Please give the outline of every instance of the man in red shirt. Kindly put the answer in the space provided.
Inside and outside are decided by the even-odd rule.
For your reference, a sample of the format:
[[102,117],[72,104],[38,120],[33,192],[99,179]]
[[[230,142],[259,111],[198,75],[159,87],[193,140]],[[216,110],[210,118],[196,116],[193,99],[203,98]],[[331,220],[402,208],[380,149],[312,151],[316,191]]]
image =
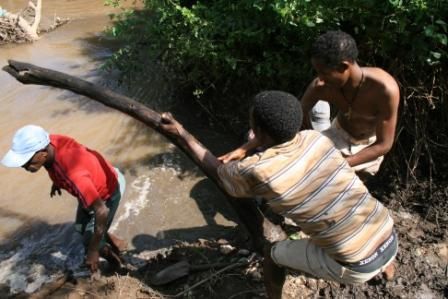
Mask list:
[[14,135],[11,148],[0,163],[8,167],[21,167],[30,172],[36,172],[43,166],[47,171],[53,183],[51,189],[50,196],[61,194],[62,188],[78,199],[79,203],[75,223],[75,229],[83,235],[86,252],[86,263],[92,272],[98,271],[98,263],[100,254],[114,266],[120,265],[119,252],[125,248],[126,242],[118,238],[108,231],[125,188],[124,176],[98,153],[80,144],[72,138],[60,135],[48,134],[43,128],[33,125],[28,125],[19,129]]

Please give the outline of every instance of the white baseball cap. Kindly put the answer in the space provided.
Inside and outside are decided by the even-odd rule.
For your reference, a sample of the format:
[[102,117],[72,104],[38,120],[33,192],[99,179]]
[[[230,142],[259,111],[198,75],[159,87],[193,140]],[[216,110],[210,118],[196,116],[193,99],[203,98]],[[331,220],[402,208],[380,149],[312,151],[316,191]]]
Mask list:
[[2,164],[7,167],[21,167],[31,159],[36,152],[45,148],[50,142],[49,133],[45,131],[42,127],[34,125],[26,125],[18,130],[13,137],[11,149],[6,154],[1,161]]

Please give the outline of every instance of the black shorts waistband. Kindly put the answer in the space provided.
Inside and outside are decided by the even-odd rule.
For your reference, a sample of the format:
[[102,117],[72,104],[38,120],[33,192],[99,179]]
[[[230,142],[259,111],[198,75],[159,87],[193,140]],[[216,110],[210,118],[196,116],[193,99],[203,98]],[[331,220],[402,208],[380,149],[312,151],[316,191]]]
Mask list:
[[386,239],[370,256],[359,261],[354,263],[339,263],[353,271],[364,273],[368,273],[376,270],[380,268],[389,260],[395,255],[397,250],[398,244],[397,235],[394,229],[389,238]]

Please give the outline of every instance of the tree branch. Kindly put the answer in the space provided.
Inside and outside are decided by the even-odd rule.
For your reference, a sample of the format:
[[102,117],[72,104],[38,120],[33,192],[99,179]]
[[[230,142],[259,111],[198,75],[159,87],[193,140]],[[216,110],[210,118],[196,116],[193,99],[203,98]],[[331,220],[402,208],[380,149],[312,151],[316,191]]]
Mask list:
[[36,0],[36,6],[31,0],[28,5],[32,8],[33,8],[35,12],[35,16],[33,24],[31,27],[32,30],[35,34],[37,36],[38,27],[40,23],[41,19],[42,4],[42,0]]

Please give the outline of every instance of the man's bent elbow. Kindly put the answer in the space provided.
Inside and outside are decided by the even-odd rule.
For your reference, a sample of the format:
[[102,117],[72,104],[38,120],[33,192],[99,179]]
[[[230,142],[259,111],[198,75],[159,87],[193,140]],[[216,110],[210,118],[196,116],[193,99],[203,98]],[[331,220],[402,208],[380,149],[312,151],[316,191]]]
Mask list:
[[371,148],[371,154],[372,160],[385,155],[391,150],[392,146],[393,145],[385,144],[378,143]]
[[379,147],[380,155],[378,156],[382,156],[388,153],[389,153],[393,146],[393,142],[384,142],[386,143],[381,144],[380,149]]

